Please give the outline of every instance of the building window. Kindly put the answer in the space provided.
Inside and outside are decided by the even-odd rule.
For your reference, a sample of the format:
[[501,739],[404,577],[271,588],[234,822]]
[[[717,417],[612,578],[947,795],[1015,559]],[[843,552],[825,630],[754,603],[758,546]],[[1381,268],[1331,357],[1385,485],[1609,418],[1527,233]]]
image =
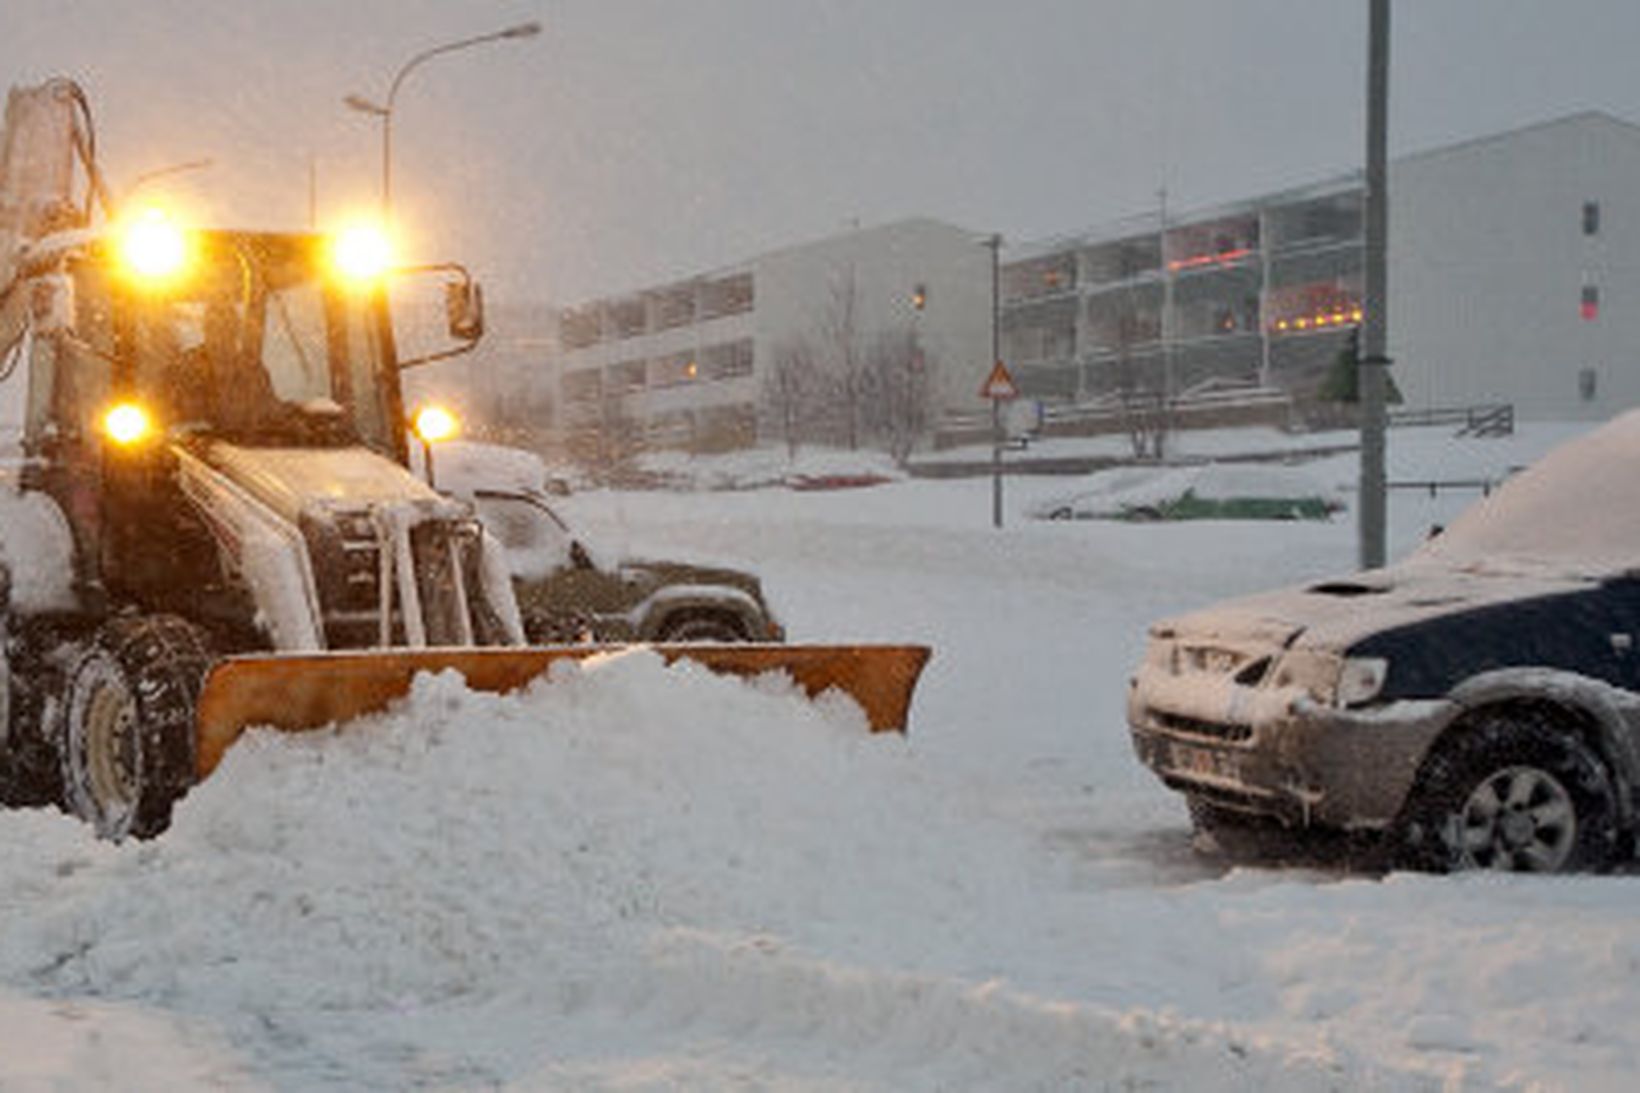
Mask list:
[[699,372],[694,353],[690,352],[682,352],[652,359],[648,365],[648,382],[651,387],[665,387],[694,382],[697,378]]
[[1598,318],[1599,312],[1599,289],[1597,285],[1584,285],[1581,292],[1580,313],[1583,320],[1592,321]]
[[583,348],[595,344],[600,338],[600,324],[597,310],[589,309],[568,309],[563,312],[560,319],[560,340],[565,349]]
[[1595,368],[1590,367],[1580,370],[1578,378],[1578,388],[1581,399],[1586,402],[1595,400],[1597,390],[1597,373]]
[[752,374],[754,352],[752,339],[743,339],[709,347],[702,352],[706,378],[713,380],[723,380]]
[[1582,231],[1585,236],[1593,236],[1598,234],[1600,229],[1600,206],[1598,201],[1585,201],[1582,207]]
[[613,394],[642,390],[646,384],[646,362],[640,358],[606,366],[604,370],[604,388]]
[[751,273],[743,273],[704,283],[701,288],[699,318],[709,319],[749,312],[753,309],[755,301],[754,284]]
[[602,387],[600,370],[594,367],[570,372],[564,375],[562,386],[564,400],[570,403],[596,401],[601,397]]

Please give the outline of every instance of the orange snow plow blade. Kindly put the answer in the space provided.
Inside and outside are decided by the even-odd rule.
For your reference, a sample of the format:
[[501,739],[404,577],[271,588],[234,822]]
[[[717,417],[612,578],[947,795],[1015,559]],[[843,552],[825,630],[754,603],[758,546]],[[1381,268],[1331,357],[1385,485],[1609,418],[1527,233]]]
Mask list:
[[773,671],[787,673],[811,698],[833,688],[845,692],[863,708],[872,731],[905,731],[914,686],[932,651],[924,645],[657,644],[640,646],[594,645],[472,649],[461,648],[260,655],[227,658],[211,668],[197,706],[196,775],[206,778],[244,728],[260,724],[291,732],[315,729],[379,710],[408,693],[417,672],[455,669],[473,690],[510,692],[546,673],[556,660],[580,660],[633,648],[651,649],[670,663],[684,657],[718,673],[752,677]]

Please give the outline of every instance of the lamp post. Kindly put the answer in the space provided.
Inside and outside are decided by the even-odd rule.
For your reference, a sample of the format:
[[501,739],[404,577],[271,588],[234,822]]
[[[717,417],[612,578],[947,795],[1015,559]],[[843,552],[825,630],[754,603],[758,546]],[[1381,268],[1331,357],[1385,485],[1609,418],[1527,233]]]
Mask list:
[[[999,530],[1003,525],[1002,453],[1004,444],[1004,437],[1001,414],[1001,399],[993,397],[991,401],[992,419],[992,525]],[[991,294],[990,345],[993,370],[1001,364],[1000,339],[1000,248],[1003,240],[1001,234],[992,234],[983,242],[990,252]]]
[[411,57],[400,67],[393,79],[384,105],[356,94],[345,95],[343,101],[349,108],[380,118],[382,127],[381,198],[383,220],[391,214],[391,168],[392,118],[398,92],[409,73],[424,62],[436,56],[495,41],[534,37],[542,30],[539,22],[531,21],[493,32],[434,46]]

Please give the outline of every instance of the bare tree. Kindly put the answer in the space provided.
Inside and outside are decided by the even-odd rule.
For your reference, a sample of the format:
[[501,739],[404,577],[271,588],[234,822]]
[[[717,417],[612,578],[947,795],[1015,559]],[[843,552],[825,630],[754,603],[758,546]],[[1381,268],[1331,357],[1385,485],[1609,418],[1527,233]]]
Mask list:
[[821,349],[826,379],[827,408],[840,419],[842,439],[850,450],[858,450],[861,436],[862,410],[866,395],[866,355],[861,344],[859,293],[854,267],[850,266],[842,276],[833,280],[827,308],[821,322]]
[[1122,416],[1134,457],[1138,459],[1161,458],[1165,453],[1171,422],[1171,409],[1166,395],[1158,385],[1144,377],[1142,364],[1135,357],[1133,348],[1140,338],[1140,319],[1131,311],[1124,310],[1118,319],[1116,328],[1117,354],[1115,375]]
[[803,436],[803,427],[813,409],[818,378],[816,354],[812,342],[800,335],[793,335],[774,345],[768,366],[764,369],[761,394],[766,419],[772,422],[787,447],[788,459],[794,459]]
[[867,394],[865,423],[874,437],[880,440],[896,463],[903,464],[930,422],[929,373],[930,364],[914,329],[908,328],[880,333],[867,352],[864,387]]
[[638,455],[645,449],[645,439],[642,424],[633,414],[626,398],[617,393],[605,392],[602,401],[602,417],[598,433],[598,461],[601,472],[607,481],[619,482],[634,478]]

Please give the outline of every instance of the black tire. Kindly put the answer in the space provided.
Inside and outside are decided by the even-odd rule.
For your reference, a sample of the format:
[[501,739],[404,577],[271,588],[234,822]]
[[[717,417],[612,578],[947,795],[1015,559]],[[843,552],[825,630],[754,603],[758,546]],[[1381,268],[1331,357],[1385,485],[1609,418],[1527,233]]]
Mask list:
[[1399,829],[1404,864],[1436,873],[1481,869],[1550,873],[1601,872],[1613,866],[1621,845],[1614,786],[1609,772],[1597,754],[1548,710],[1523,707],[1483,713],[1440,744],[1425,763]]
[[153,837],[169,825],[173,803],[194,783],[195,705],[213,658],[201,631],[183,619],[167,616],[139,616],[109,620],[72,666],[65,677],[57,741],[64,801],[69,811],[90,823],[101,837],[116,840]]
[[661,633],[661,641],[683,643],[734,643],[748,640],[737,623],[725,616],[711,613],[686,615],[676,620],[669,620]]

